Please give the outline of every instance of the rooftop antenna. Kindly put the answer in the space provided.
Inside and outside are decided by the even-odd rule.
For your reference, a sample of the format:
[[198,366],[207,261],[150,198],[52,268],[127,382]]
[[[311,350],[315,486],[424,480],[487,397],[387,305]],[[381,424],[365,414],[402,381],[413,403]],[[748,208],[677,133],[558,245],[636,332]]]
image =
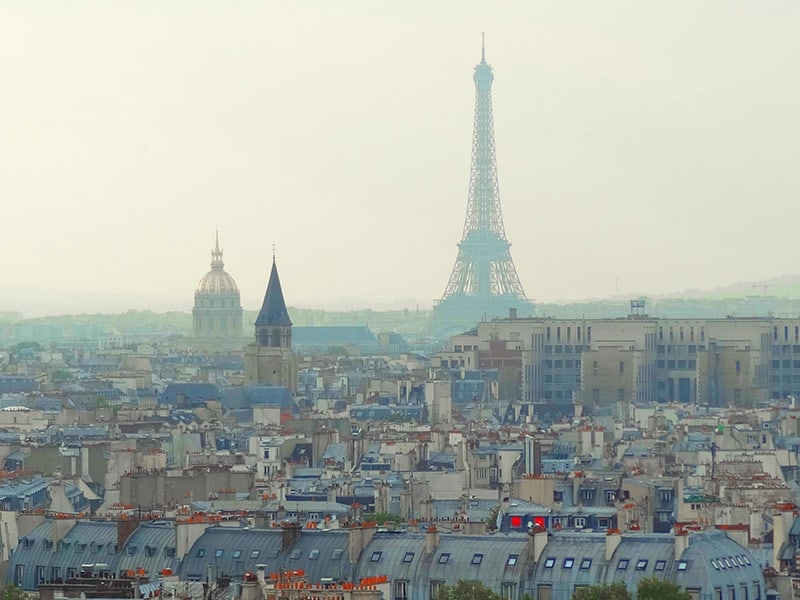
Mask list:
[[273,264],[275,261],[275,256],[276,246],[274,242],[272,245],[272,252]]
[[481,32],[482,40],[482,62],[485,62],[485,32]]

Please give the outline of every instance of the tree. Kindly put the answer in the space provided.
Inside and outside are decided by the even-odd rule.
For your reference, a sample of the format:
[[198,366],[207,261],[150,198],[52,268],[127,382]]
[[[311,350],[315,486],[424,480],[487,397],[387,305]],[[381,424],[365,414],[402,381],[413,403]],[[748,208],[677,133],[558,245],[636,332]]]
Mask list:
[[666,580],[655,578],[645,578],[639,581],[637,588],[637,596],[638,600],[690,600],[689,594],[681,590],[680,586],[676,584]]
[[589,586],[576,590],[572,597],[572,600],[631,600],[631,594],[623,583],[614,583],[609,585],[605,585]]
[[0,594],[0,600],[31,600],[36,596],[33,594],[25,591],[13,584],[7,584],[2,590]]
[[468,581],[462,580],[457,582],[454,586],[448,586],[444,585],[440,587],[434,600],[501,600],[500,596],[478,581]]

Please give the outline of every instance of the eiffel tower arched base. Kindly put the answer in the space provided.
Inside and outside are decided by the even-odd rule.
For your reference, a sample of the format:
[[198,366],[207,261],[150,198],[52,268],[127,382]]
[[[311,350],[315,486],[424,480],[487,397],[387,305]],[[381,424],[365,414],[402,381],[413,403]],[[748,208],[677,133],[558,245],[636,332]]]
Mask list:
[[510,295],[502,295],[480,296],[460,294],[456,294],[440,301],[434,306],[432,315],[428,325],[428,332],[431,336],[441,339],[467,331],[476,327],[479,322],[507,318],[515,311],[518,318],[534,316],[535,309],[534,304],[525,299]]

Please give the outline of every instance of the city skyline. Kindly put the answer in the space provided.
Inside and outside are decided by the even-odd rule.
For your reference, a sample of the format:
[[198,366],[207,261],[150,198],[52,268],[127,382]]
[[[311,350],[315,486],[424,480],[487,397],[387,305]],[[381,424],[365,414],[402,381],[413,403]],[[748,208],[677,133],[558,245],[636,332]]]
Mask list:
[[520,278],[529,297],[538,302],[600,298],[631,292],[662,294],[689,288],[703,289],[797,273],[791,249],[798,185],[792,143],[800,132],[800,88],[790,73],[800,42],[793,36],[800,9],[787,1],[743,8],[722,3],[642,6],[631,1],[554,7],[514,1],[500,14],[475,2],[449,6],[412,3],[401,10],[354,0],[332,6],[314,1],[301,7],[245,2],[232,6],[185,2],[107,7],[91,3],[18,5],[0,7],[0,47],[10,59],[3,105],[10,118],[0,149],[0,193],[4,198],[6,248],[16,249],[3,287],[170,299],[184,298],[189,311],[196,284],[207,270],[217,226],[227,270],[240,286],[244,308],[256,309],[267,280],[274,242],[289,305],[313,308],[431,306],[444,290],[463,223],[468,185],[473,97],[471,73],[480,56],[481,31],[486,31],[486,58],[496,71],[493,95],[498,165],[506,226]]

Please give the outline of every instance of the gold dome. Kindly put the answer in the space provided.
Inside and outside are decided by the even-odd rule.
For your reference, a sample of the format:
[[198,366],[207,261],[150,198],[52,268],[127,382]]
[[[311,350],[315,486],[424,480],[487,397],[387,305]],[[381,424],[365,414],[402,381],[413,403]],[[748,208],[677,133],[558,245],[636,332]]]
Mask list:
[[239,294],[239,290],[237,285],[233,278],[224,269],[224,263],[222,259],[223,253],[219,246],[218,236],[217,234],[216,244],[212,252],[211,270],[202,277],[199,282],[196,291],[196,295],[224,295]]

